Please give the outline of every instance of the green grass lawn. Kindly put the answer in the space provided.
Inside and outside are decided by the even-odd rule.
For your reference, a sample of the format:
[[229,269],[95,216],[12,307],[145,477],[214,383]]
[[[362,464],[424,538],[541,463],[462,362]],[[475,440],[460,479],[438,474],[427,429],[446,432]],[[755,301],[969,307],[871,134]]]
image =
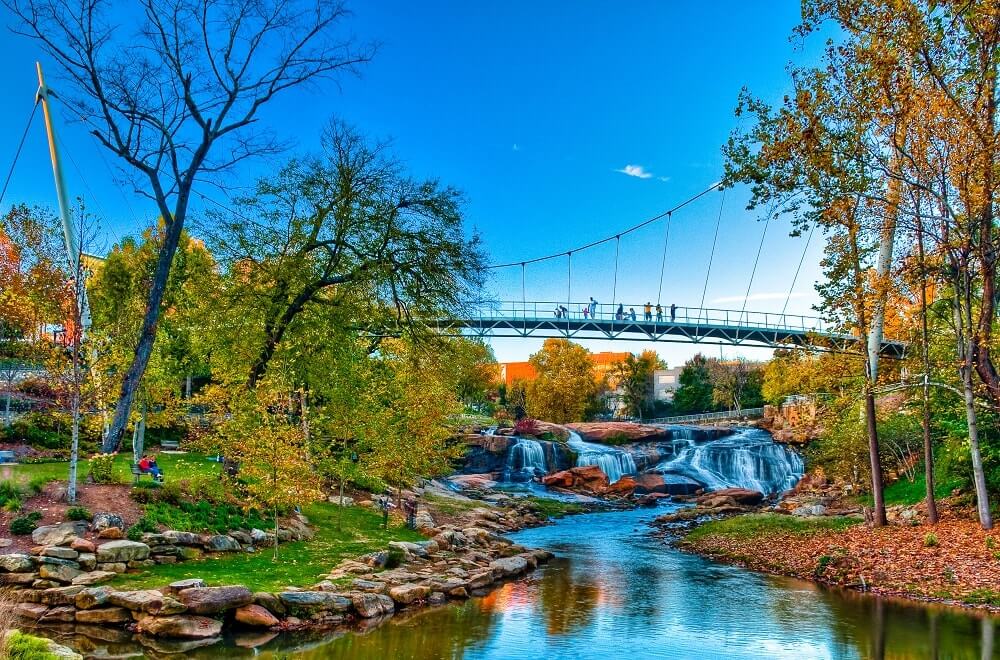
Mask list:
[[[215,476],[221,474],[221,464],[210,460],[204,455],[191,453],[179,454],[162,454],[157,455],[157,462],[168,481],[199,476]],[[23,486],[38,479],[44,479],[48,481],[68,479],[68,461],[48,463],[5,465],[0,466],[0,481],[13,479]],[[122,483],[130,483],[133,479],[130,469],[132,458],[131,452],[119,454],[115,460],[113,473],[116,479]],[[78,467],[78,473],[81,480],[85,478],[89,471],[89,459],[80,459]]]
[[764,514],[748,514],[706,522],[696,527],[684,537],[686,541],[695,542],[702,538],[710,536],[724,536],[748,539],[768,536],[774,534],[788,534],[806,535],[820,531],[833,530],[841,530],[862,522],[854,518],[840,517],[804,518],[787,515],[766,513]]
[[[884,494],[886,505],[913,505],[925,500],[926,481],[923,466],[917,468],[916,478],[912,482],[904,476],[884,489]],[[935,475],[935,497],[940,499],[949,496],[952,490],[961,486],[961,481],[954,478],[942,479],[939,475]],[[867,506],[873,506],[873,500],[871,496],[865,496],[859,499]]]
[[327,503],[318,503],[305,508],[304,512],[316,528],[316,536],[311,540],[279,545],[279,558],[274,562],[271,548],[262,549],[255,553],[235,553],[202,560],[155,566],[138,573],[121,575],[109,584],[114,587],[135,589],[163,587],[173,581],[191,578],[201,578],[210,586],[241,584],[255,591],[277,591],[289,586],[307,587],[318,582],[342,560],[385,548],[388,542],[394,540],[417,541],[425,539],[421,535],[404,527],[381,528],[381,513],[357,506],[344,508],[342,530],[337,529],[339,506]]

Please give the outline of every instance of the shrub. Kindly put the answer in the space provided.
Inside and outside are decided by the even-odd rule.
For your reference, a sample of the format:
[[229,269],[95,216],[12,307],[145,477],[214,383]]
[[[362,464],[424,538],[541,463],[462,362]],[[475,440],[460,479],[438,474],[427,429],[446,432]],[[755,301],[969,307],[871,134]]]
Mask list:
[[385,565],[385,568],[392,569],[399,567],[401,565],[404,558],[404,553],[400,550],[396,548],[391,548],[388,552]]
[[18,535],[27,535],[32,533],[37,527],[36,520],[30,515],[13,519],[9,527],[11,534]]
[[95,483],[104,484],[114,482],[113,465],[116,454],[97,454],[90,458],[90,475]]
[[157,525],[146,515],[145,515],[129,528],[126,535],[129,540],[136,541],[140,541],[144,533],[149,533],[156,532],[158,529]]
[[540,426],[538,420],[526,417],[516,421],[514,427],[515,434],[521,436],[530,436],[537,437],[542,431]]
[[22,493],[18,486],[13,481],[2,481],[0,484],[0,507],[10,512],[19,511],[22,507]]
[[923,541],[923,545],[926,547],[934,547],[938,545],[938,539],[936,535],[932,532],[926,534]]
[[184,531],[225,533],[235,529],[265,528],[272,524],[254,510],[244,511],[235,505],[214,503],[207,501],[192,502],[184,501],[176,504],[162,501],[147,505],[144,518],[149,520],[153,524]]
[[7,639],[5,657],[11,660],[58,660],[59,656],[50,652],[47,640],[22,633],[15,630]]
[[28,483],[27,490],[34,495],[40,494],[48,483],[54,479],[53,477],[41,475],[32,478]]
[[67,511],[67,518],[72,521],[90,521],[93,517],[91,513],[87,508],[80,506],[72,506]]

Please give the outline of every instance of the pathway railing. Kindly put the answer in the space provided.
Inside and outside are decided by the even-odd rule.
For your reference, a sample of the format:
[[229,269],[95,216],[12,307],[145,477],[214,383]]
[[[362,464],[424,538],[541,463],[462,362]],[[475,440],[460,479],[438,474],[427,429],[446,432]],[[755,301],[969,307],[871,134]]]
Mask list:
[[764,408],[751,408],[743,409],[739,411],[733,410],[678,416],[657,418],[645,420],[645,423],[658,424],[688,424],[709,421],[719,421],[733,419],[754,419],[763,417]]

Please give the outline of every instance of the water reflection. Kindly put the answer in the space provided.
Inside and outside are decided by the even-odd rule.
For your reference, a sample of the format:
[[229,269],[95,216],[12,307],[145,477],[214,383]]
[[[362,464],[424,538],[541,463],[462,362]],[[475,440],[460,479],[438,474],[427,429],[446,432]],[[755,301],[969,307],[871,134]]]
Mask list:
[[[507,584],[484,598],[367,624],[366,630],[332,635],[285,635],[271,638],[270,633],[242,633],[210,647],[146,640],[146,656],[206,658],[235,657],[376,660],[490,659],[541,658],[559,660],[619,657],[626,654],[646,658],[849,658],[887,660],[938,658],[980,660],[1000,657],[995,641],[997,619],[952,609],[920,606],[819,587],[810,583],[755,574],[674,551],[649,535],[645,520],[663,511],[633,511],[587,515],[515,535],[520,543],[556,550],[562,556],[525,580]],[[101,630],[102,641],[72,637],[72,626],[62,637],[90,657],[127,657],[142,648],[127,634]]]

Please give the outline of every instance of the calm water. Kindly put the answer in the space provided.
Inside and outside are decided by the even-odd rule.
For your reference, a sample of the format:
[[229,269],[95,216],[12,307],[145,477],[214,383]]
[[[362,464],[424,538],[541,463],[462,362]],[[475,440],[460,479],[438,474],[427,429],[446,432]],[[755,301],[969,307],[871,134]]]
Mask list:
[[[806,582],[763,576],[677,552],[648,536],[647,521],[667,508],[596,514],[567,518],[555,525],[513,534],[518,543],[555,550],[561,557],[527,579],[505,585],[487,597],[393,619],[366,632],[324,637],[246,635],[227,640],[226,645],[200,649],[163,646],[151,655],[183,650],[188,658],[239,657],[358,660],[543,658],[549,660],[623,657],[627,653],[638,658],[795,658],[970,658],[1000,658],[1000,640],[994,641],[998,620],[955,610],[902,604],[844,592],[821,589]],[[91,647],[91,653],[105,658],[137,647],[104,642]]]

